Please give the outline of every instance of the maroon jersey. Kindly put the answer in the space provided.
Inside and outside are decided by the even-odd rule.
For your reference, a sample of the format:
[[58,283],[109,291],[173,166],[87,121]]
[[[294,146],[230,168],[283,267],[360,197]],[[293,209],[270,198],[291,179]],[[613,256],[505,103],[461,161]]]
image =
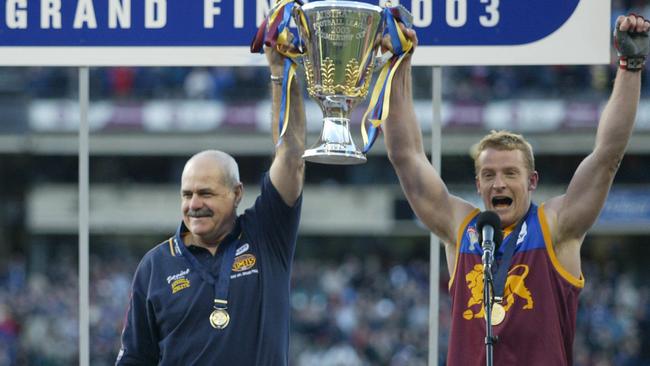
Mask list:
[[[578,296],[584,284],[584,277],[576,278],[563,268],[556,257],[542,204],[539,209],[534,204],[521,228],[507,276],[502,304],[506,311],[506,317],[500,324],[493,326],[493,334],[499,338],[494,347],[494,365],[527,365],[531,366],[572,365],[572,347],[575,333]],[[485,365],[485,339],[486,331],[483,298],[483,268],[481,258],[482,252],[476,228],[477,209],[465,219],[459,231],[457,242],[456,262],[449,286],[452,303],[452,321],[447,362],[449,366]],[[503,246],[497,251],[496,259],[503,255]]]

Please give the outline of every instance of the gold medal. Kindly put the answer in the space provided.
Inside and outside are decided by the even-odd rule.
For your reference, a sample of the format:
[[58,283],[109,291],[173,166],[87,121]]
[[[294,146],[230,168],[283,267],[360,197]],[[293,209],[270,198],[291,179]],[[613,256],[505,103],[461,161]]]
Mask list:
[[209,318],[211,326],[217,329],[225,329],[228,325],[230,320],[230,316],[226,310],[221,308],[216,308],[211,314]]
[[506,312],[503,306],[499,303],[493,303],[492,305],[491,318],[491,324],[494,326],[498,325],[503,322],[505,318]]

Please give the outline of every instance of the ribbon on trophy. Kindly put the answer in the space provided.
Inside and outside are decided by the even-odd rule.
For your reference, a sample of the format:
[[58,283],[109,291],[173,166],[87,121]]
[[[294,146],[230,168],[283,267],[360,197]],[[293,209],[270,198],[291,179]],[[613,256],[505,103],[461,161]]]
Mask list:
[[[289,26],[295,5],[303,5],[302,0],[278,0],[274,6],[270,11],[269,15],[260,26],[251,44],[250,49],[252,53],[264,53],[264,46],[272,48],[285,57],[282,84],[282,94],[278,125],[279,131],[278,145],[280,144],[288,126],[288,122],[290,101],[290,87],[293,79],[296,73],[297,64],[295,59],[302,54],[304,48],[302,43],[298,34],[291,30]],[[299,11],[299,17],[300,21],[306,24],[306,20],[303,13]]]
[[[410,28],[411,22],[408,18],[408,13],[401,5],[393,6],[387,4],[383,12],[384,21],[386,25],[382,36],[389,35],[393,49],[392,51],[393,55],[387,63],[382,68],[374,87],[369,105],[362,119],[362,135],[364,144],[363,153],[367,153],[371,148],[375,142],[382,124],[388,116],[390,100],[390,92],[393,78],[395,72],[405,57],[413,49],[413,44],[411,40],[407,39],[397,23],[402,22]],[[370,126],[366,130],[366,121],[370,121]]]

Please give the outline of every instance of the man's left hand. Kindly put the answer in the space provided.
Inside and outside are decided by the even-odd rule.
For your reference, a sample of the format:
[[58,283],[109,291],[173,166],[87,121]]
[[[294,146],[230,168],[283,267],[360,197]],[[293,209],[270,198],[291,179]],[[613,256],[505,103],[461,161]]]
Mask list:
[[614,33],[614,44],[619,56],[619,64],[622,69],[633,71],[638,71],[644,68],[646,57],[650,50],[650,39],[648,35],[650,28],[650,22],[641,16],[632,14],[625,16],[619,16],[616,21],[616,25]]

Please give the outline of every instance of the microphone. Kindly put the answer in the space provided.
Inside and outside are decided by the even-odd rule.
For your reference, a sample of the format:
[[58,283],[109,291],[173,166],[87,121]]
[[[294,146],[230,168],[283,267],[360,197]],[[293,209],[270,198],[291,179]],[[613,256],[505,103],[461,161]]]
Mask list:
[[478,215],[476,225],[479,235],[479,239],[483,252],[483,261],[484,269],[486,270],[490,268],[494,260],[494,253],[497,247],[500,245],[503,238],[500,226],[500,218],[494,211],[484,211]]

